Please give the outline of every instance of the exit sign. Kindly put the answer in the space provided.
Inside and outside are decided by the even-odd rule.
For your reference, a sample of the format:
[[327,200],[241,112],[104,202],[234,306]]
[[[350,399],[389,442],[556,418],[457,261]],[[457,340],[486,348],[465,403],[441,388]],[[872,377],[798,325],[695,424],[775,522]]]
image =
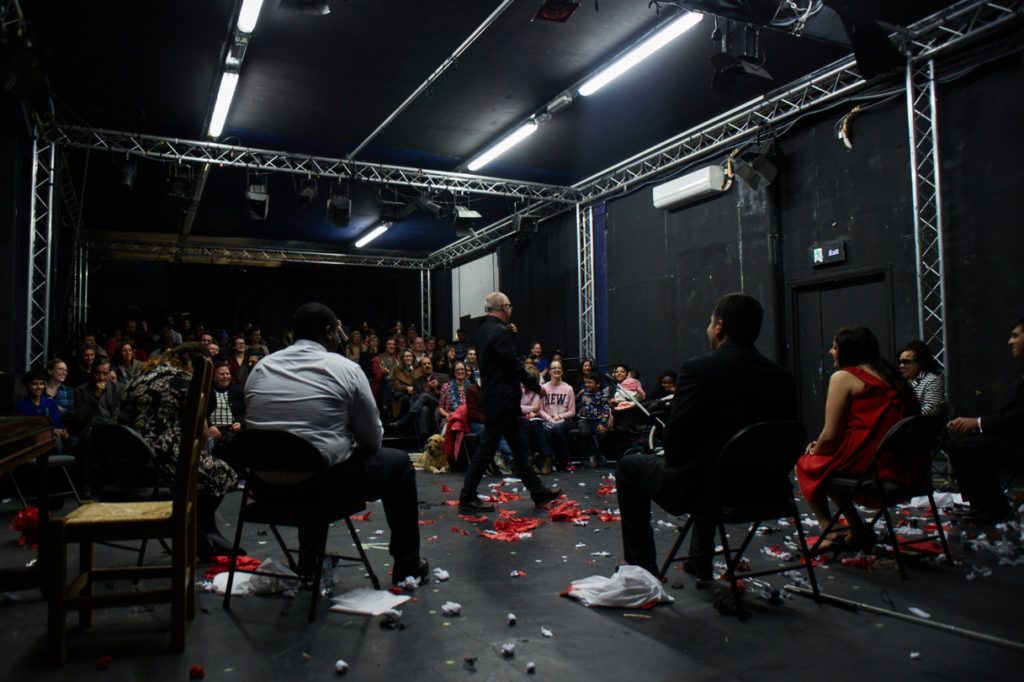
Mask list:
[[843,240],[828,241],[830,242],[816,243],[811,247],[811,258],[813,267],[818,267],[833,264],[846,262],[846,246]]

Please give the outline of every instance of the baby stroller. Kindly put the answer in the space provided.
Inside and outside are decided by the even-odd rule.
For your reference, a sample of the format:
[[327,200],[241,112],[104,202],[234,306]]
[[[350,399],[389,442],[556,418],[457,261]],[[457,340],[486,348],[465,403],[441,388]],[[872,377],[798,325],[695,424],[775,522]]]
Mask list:
[[610,376],[605,375],[609,382],[611,395],[621,400],[632,402],[633,406],[625,409],[613,411],[614,428],[622,434],[625,441],[625,447],[621,456],[638,453],[662,454],[661,436],[667,422],[671,407],[673,395],[645,401],[635,401],[635,396],[621,388]]

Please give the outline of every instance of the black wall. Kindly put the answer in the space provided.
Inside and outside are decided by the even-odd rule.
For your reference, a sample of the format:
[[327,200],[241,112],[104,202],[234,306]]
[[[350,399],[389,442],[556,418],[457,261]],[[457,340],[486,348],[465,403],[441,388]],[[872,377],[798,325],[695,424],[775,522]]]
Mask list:
[[188,264],[103,261],[94,271],[90,283],[91,323],[106,320],[117,326],[129,315],[145,315],[153,320],[169,312],[177,314],[187,313],[195,321],[231,331],[250,321],[260,325],[265,337],[280,339],[295,308],[307,301],[320,301],[331,307],[346,326],[356,326],[366,321],[379,331],[386,331],[398,319],[420,326],[420,287],[418,271],[346,266],[287,265],[270,268]]
[[[809,430],[819,429],[824,387],[832,365],[826,354],[835,328],[842,324],[867,324],[877,332],[884,351],[890,355],[918,333],[917,283],[906,103],[901,97],[852,119],[853,150],[847,151],[836,138],[834,126],[853,104],[802,121],[779,140],[779,176],[770,187],[752,190],[740,181],[720,196],[671,212],[653,209],[649,187],[607,204],[609,359],[637,364],[646,387],[652,385],[658,372],[706,349],[705,331],[716,296],[741,288],[762,300],[767,316],[758,345],[762,352],[790,366],[801,380],[803,414]],[[1014,131],[1024,104],[1021,61],[1016,57],[941,87],[938,99],[945,238],[947,319],[951,396],[961,415],[997,407],[1013,369],[1005,345],[1010,321],[1024,314],[1018,230],[1024,206],[1022,192],[1024,142]],[[846,263],[815,268],[810,261],[812,243],[842,239],[847,249]]]
[[519,330],[517,346],[520,352],[526,354],[531,341],[540,341],[548,358],[557,349],[561,350],[568,364],[579,354],[578,301],[575,211],[567,212],[539,224],[538,232],[527,235],[526,245],[518,255],[513,252],[511,241],[503,242],[499,249],[500,284],[502,291],[508,295],[514,306],[513,319]]

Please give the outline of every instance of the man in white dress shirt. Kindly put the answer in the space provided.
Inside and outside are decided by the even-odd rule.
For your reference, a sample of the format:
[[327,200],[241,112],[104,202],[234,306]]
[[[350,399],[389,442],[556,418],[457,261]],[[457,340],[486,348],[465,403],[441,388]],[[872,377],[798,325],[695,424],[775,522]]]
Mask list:
[[[408,576],[425,578],[430,567],[419,557],[419,529],[415,473],[407,453],[381,446],[383,430],[368,380],[358,364],[335,352],[340,343],[339,323],[333,311],[321,303],[307,303],[298,308],[291,318],[295,343],[266,357],[254,366],[245,384],[246,422],[249,429],[280,429],[299,435],[314,444],[328,462],[333,485],[342,495],[367,501],[382,500],[391,535],[389,550],[394,560],[393,581],[397,583]],[[314,534],[308,529],[299,528],[300,549],[312,548]]]

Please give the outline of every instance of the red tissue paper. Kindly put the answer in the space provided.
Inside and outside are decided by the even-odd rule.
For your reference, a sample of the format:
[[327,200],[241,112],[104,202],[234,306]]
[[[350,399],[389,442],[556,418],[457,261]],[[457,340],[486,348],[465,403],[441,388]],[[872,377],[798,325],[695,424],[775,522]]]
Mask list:
[[17,541],[18,547],[24,547],[27,545],[33,548],[38,547],[38,509],[35,507],[28,507],[17,512],[10,527],[15,530],[20,531],[21,535]]
[[[221,555],[211,557],[210,562],[210,566],[206,571],[204,575],[205,579],[211,579],[220,573],[226,572],[230,569],[232,561],[232,557]],[[236,570],[245,571],[252,571],[257,569],[260,565],[261,561],[254,558],[243,556],[235,557],[236,562]]]
[[203,666],[199,665],[192,665],[189,670],[189,676],[191,680],[201,679],[205,677],[205,671]]
[[365,521],[369,520],[372,512],[372,510],[364,512],[366,513],[359,515],[351,515],[349,518],[352,520]]

